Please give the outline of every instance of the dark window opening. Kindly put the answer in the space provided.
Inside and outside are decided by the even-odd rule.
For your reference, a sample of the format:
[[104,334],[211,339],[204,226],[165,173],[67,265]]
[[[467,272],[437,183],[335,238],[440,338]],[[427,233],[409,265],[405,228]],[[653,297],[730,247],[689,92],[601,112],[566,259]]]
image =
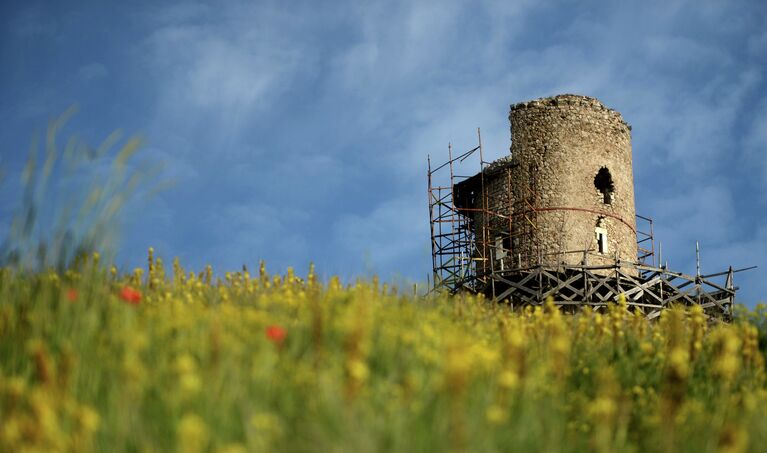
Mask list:
[[603,202],[606,204],[611,204],[613,199],[614,185],[611,175],[607,167],[601,167],[594,179],[594,184],[597,189],[603,196]]
[[597,235],[598,251],[601,255],[607,252],[606,234],[602,233],[598,233]]
[[511,237],[508,235],[504,235],[495,237],[495,245],[496,249],[503,252],[507,252],[511,250]]

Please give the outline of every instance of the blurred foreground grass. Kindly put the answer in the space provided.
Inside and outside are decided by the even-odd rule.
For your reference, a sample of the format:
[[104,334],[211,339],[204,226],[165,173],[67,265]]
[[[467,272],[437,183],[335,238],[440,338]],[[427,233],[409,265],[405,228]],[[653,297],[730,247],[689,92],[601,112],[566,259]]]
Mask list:
[[740,314],[736,323],[708,325],[700,310],[669,309],[655,324],[626,311],[619,302],[601,314],[587,310],[573,317],[548,306],[515,313],[475,297],[414,297],[373,281],[343,287],[336,278],[320,283],[312,273],[303,280],[292,275],[233,273],[218,281],[209,268],[198,274],[187,272],[176,261],[169,269],[151,254],[147,272],[121,276],[90,258],[67,271],[27,273],[5,267],[0,276],[0,450],[5,451],[350,451],[761,451],[767,443],[767,398],[764,357],[765,307]]

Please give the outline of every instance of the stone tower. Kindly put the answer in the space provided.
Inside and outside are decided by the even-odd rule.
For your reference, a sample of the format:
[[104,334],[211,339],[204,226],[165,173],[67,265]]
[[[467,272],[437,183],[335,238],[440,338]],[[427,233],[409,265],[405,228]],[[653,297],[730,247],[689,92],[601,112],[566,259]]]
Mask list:
[[596,99],[584,96],[565,94],[512,105],[509,117],[511,125],[511,177],[509,182],[514,220],[508,249],[512,264],[518,266],[534,265],[579,264],[585,259],[590,265],[613,264],[616,260],[637,262],[637,241],[630,127],[618,112],[606,107]]
[[[700,306],[708,316],[730,320],[736,291],[733,281],[734,269],[714,274],[691,276],[656,266],[652,219],[636,215],[633,183],[631,129],[619,113],[590,97],[565,94],[511,105],[509,117],[511,125],[511,153],[493,162],[484,161],[481,133],[477,130],[477,146],[463,153],[453,154],[452,147],[448,147],[448,161],[433,167],[428,159],[428,185],[434,289],[445,288],[454,293],[465,291],[484,294],[495,301],[509,304],[513,308],[540,304],[548,300],[569,312],[587,306],[599,311],[622,296],[632,310],[654,320],[670,303]],[[467,177],[459,165],[472,155],[479,158],[479,172]],[[637,218],[641,218],[643,229],[637,233]],[[450,185],[444,185],[444,175],[449,172]]]

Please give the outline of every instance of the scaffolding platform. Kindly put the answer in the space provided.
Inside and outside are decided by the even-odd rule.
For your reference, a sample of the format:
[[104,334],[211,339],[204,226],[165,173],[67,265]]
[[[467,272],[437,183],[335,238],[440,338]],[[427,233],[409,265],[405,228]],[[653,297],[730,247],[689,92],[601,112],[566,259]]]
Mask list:
[[[534,236],[537,213],[547,210],[536,205],[537,193],[527,193],[512,201],[510,194],[503,202],[509,205],[501,208],[496,200],[490,200],[484,178],[487,171],[506,171],[510,182],[515,161],[510,157],[494,162],[485,162],[480,129],[477,133],[478,146],[454,157],[452,146],[448,144],[448,160],[433,168],[428,157],[428,193],[431,237],[433,291],[456,293],[464,291],[484,295],[495,302],[509,304],[513,309],[533,305],[539,305],[551,300],[564,311],[574,311],[587,307],[599,310],[623,297],[630,309],[641,313],[649,319],[657,318],[663,309],[672,305],[700,306],[709,317],[730,320],[737,289],[732,281],[735,273],[746,269],[728,271],[705,275],[690,275],[668,269],[656,256],[652,218],[636,215],[637,258],[631,262],[616,259],[610,264],[589,265],[589,257],[597,253],[593,250],[564,250],[561,254],[577,253],[582,255],[581,264],[552,264],[533,240],[524,240],[525,249],[512,258],[518,265],[504,265],[506,253],[513,242],[524,235]],[[473,157],[479,160],[479,173],[469,176],[456,175],[456,166]]]

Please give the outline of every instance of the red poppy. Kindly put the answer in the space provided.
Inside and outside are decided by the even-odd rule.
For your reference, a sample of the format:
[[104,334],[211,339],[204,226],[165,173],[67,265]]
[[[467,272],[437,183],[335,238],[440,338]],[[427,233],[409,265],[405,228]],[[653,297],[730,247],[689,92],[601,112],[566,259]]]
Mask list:
[[142,295],[139,291],[127,286],[121,289],[119,296],[122,300],[128,303],[133,305],[137,305],[140,303]]
[[70,302],[75,302],[78,298],[78,291],[75,289],[71,288],[66,291],[66,299]]
[[271,325],[266,328],[266,336],[268,340],[278,345],[281,345],[286,337],[287,333],[285,329],[277,325]]

